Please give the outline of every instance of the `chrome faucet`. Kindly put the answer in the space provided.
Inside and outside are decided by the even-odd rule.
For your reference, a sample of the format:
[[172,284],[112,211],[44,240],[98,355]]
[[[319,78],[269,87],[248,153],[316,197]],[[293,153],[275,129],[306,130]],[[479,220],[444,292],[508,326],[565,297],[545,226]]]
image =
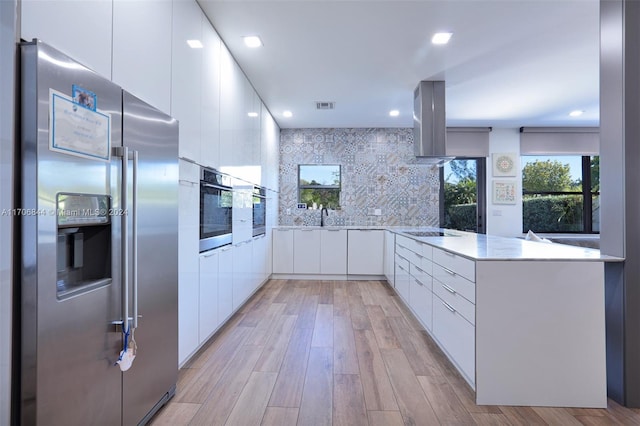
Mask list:
[[328,211],[326,207],[323,207],[321,210],[321,217],[320,226],[323,227],[324,225],[324,213],[326,213],[327,218],[328,216]]

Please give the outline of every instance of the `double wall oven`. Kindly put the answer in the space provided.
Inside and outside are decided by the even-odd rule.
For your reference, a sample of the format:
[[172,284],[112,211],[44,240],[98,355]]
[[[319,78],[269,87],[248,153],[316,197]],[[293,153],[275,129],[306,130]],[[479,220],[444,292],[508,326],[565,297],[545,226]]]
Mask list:
[[252,199],[253,231],[252,235],[254,236],[264,235],[266,231],[266,195],[265,188],[255,186],[253,190]]
[[230,177],[214,170],[202,167],[200,177],[200,242],[199,247],[201,252],[213,249],[228,244],[232,244],[232,218],[233,194]]

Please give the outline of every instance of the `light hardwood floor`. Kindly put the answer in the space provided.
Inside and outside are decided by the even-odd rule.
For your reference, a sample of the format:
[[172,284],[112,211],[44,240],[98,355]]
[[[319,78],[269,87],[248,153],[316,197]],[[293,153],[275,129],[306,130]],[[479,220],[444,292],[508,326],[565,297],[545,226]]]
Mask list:
[[276,426],[361,425],[383,426],[404,425],[582,425],[640,425],[640,410],[627,409],[610,400],[607,409],[480,406],[474,404],[474,393],[385,281],[319,281],[271,280],[257,292],[180,372],[176,395],[153,419],[152,425],[272,425]]

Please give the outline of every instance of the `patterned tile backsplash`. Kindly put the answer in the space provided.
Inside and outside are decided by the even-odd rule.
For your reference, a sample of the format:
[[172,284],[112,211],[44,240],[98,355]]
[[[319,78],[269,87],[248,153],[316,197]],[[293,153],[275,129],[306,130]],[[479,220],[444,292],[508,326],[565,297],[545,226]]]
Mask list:
[[[298,197],[298,164],[338,164],[342,165],[340,210],[330,212],[326,222],[327,226],[439,226],[439,168],[430,164],[420,164],[420,159],[416,159],[413,152],[413,134],[411,128],[364,128],[356,129],[334,128],[316,129],[281,129],[280,166],[279,224],[283,226],[320,225],[320,210],[297,209]],[[375,215],[375,209],[381,209],[381,215]],[[291,214],[286,215],[288,208]]]

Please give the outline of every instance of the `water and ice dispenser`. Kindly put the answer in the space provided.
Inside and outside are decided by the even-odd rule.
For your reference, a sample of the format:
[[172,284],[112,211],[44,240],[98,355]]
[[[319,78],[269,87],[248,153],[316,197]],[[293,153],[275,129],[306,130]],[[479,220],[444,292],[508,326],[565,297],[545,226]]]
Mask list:
[[111,255],[111,242],[110,197],[105,195],[58,193],[57,199],[57,299],[62,300],[110,284],[112,280]]

